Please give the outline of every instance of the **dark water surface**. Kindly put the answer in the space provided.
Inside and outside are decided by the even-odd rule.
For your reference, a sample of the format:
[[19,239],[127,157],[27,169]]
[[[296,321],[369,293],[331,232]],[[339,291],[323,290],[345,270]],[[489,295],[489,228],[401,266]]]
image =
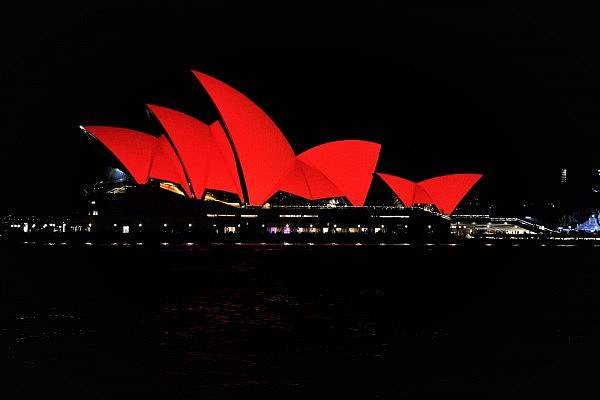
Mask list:
[[225,398],[306,398],[319,395],[334,398],[443,398],[455,392],[474,398],[515,398],[523,395],[537,398],[551,394],[570,399],[600,393],[600,334],[600,246],[462,246],[340,245],[336,246],[282,245],[140,246],[4,245],[1,255],[4,296],[7,312],[2,334],[8,339],[8,371],[4,376],[7,398],[78,398],[82,399],[145,398],[184,399]]

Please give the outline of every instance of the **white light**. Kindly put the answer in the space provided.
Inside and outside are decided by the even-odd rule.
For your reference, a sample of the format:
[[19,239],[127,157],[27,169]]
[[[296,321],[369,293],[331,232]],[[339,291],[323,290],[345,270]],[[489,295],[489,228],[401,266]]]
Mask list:
[[164,227],[167,227],[167,223],[164,223]]

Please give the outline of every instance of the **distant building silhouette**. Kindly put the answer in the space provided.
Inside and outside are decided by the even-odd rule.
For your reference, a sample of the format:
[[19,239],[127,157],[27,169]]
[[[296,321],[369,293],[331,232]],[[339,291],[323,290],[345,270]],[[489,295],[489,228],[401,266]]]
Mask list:
[[567,182],[567,168],[563,168],[561,169],[560,182],[562,184],[566,184]]

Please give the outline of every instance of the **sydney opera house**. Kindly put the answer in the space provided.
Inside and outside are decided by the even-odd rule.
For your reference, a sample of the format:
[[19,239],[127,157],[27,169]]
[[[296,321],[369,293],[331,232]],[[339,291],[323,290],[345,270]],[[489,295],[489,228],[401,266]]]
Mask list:
[[[80,126],[84,133],[114,158],[120,176],[108,185],[98,185],[88,191],[88,231],[107,231],[133,234],[147,232],[192,233],[216,236],[233,235],[253,237],[328,236],[336,234],[391,235],[406,236],[443,234],[449,230],[449,216],[482,175],[473,173],[447,175],[416,182],[378,171],[378,162],[381,145],[367,140],[341,140],[321,144],[297,155],[281,131],[265,112],[242,93],[223,82],[203,73],[191,71],[214,104],[218,116],[217,120],[205,122],[179,111],[158,105],[146,105],[148,111],[161,128],[161,132],[146,132],[115,126]],[[387,204],[365,204],[374,178],[386,185],[394,201]]]

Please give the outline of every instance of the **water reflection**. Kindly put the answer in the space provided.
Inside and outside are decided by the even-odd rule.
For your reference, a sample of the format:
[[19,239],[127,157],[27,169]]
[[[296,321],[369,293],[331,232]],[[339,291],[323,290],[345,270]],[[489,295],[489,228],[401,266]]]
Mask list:
[[[179,246],[23,246],[4,258],[8,273],[9,327],[2,332],[9,336],[9,363],[16,382],[21,382],[24,391],[31,379],[51,381],[49,371],[55,371],[95,394],[170,398],[233,397],[346,396],[400,396],[404,393],[475,391],[483,388],[505,390],[517,386],[581,344],[594,327],[595,311],[600,304],[596,282],[600,282],[600,271],[584,260],[598,259],[597,248],[558,247],[484,246],[472,249],[461,246],[362,245],[310,246],[288,245],[187,245]],[[523,362],[534,357],[541,361],[537,364]],[[542,256],[554,263],[539,263]]]

